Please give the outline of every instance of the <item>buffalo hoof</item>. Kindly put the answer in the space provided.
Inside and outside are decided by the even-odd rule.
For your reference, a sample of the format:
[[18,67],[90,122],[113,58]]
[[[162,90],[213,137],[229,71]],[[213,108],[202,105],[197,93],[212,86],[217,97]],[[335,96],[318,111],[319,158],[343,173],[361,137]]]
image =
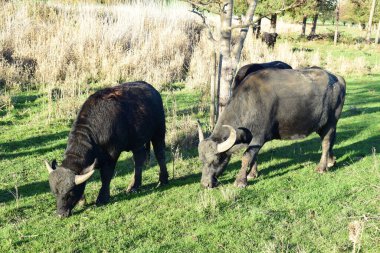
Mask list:
[[138,192],[138,189],[140,188],[136,187],[128,187],[126,191],[128,193],[134,193]]
[[160,176],[159,181],[159,185],[158,183],[159,186],[168,184],[169,182],[168,175],[164,176]]
[[168,184],[170,182],[167,180],[162,182],[161,180],[160,180],[157,185],[156,188],[157,186],[157,188]]
[[326,167],[318,166],[317,166],[315,170],[317,170],[315,171],[321,174],[327,172],[327,168]]
[[247,180],[245,179],[236,179],[235,183],[234,184],[236,187],[241,188],[245,188],[247,185]]
[[336,158],[334,155],[333,157],[328,159],[327,167],[329,168],[333,167],[336,163]]
[[110,199],[110,196],[98,196],[97,201],[96,199],[96,204],[97,206],[101,206],[106,204],[109,203]]
[[256,172],[254,173],[249,173],[247,177],[247,179],[254,179],[258,177],[258,173]]

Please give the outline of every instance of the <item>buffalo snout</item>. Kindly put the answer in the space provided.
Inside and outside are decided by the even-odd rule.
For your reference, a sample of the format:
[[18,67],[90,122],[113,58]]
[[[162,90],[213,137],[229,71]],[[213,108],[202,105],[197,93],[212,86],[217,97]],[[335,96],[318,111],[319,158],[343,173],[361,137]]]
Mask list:
[[212,188],[217,187],[219,183],[218,182],[218,181],[215,176],[210,176],[212,177],[202,177],[201,181],[201,185],[205,188]]
[[59,218],[65,218],[70,216],[71,215],[71,211],[69,210],[57,210],[57,214]]

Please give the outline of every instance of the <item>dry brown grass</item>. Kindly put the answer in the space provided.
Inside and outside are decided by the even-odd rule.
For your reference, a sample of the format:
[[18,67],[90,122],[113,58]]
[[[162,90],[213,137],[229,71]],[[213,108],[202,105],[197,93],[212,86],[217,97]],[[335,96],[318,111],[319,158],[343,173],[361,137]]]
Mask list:
[[[48,111],[47,115],[49,119],[74,117],[78,108],[94,86],[99,87],[114,85],[125,81],[144,80],[158,88],[169,83],[183,81],[189,87],[207,87],[211,73],[211,57],[214,50],[213,45],[207,38],[199,17],[189,11],[190,7],[180,4],[167,6],[155,2],[137,1],[132,4],[113,4],[118,1],[104,1],[112,4],[102,5],[94,3],[99,1],[88,1],[84,4],[74,0],[69,0],[64,2],[54,1],[41,2],[31,1],[2,1],[0,11],[0,89],[17,91],[34,87],[42,89],[48,97]],[[317,65],[343,75],[355,73],[368,73],[380,70],[380,64],[370,67],[364,56],[348,62],[344,57],[323,56],[317,51],[310,53],[302,51],[294,51],[291,42],[279,42],[272,52],[259,40],[254,39],[249,32],[239,66],[254,62],[265,62],[275,60],[285,61],[295,68]],[[289,24],[279,21],[277,30],[281,33],[292,33],[299,30],[299,25]],[[210,20],[217,28],[218,18],[210,16]],[[268,29],[268,22],[263,21],[263,31]],[[53,94],[58,90],[59,96]]]
[[[141,3],[133,5],[114,5],[106,6],[94,4],[82,4],[74,5],[34,2],[27,1],[22,3],[14,2],[5,3],[1,21],[2,27],[0,39],[1,51],[12,51],[15,56],[23,59],[28,58],[35,60],[37,65],[34,80],[7,79],[8,85],[25,84],[31,81],[41,84],[59,84],[61,87],[73,83],[88,84],[96,82],[111,85],[127,80],[143,79],[154,84],[159,85],[185,78],[185,72],[192,54],[192,46],[196,44],[197,36],[200,30],[200,25],[194,20],[185,7],[177,6],[167,8],[161,5],[152,3],[148,4]],[[1,69],[7,69],[8,76],[18,76],[16,64],[9,64]]]
[[[194,45],[198,43],[201,27],[185,6],[179,5],[167,7],[157,3],[148,3],[143,1],[132,5],[62,4],[52,2],[16,1],[2,2],[0,10],[0,69],[1,83],[8,89],[20,90],[35,84],[42,88],[49,94],[58,87],[62,95],[58,100],[65,100],[56,102],[49,115],[53,117],[65,117],[73,115],[71,108],[77,108],[78,97],[92,86],[111,86],[124,81],[143,80],[153,84],[158,88],[164,84],[185,79],[192,55]],[[32,67],[28,61],[35,63]]]

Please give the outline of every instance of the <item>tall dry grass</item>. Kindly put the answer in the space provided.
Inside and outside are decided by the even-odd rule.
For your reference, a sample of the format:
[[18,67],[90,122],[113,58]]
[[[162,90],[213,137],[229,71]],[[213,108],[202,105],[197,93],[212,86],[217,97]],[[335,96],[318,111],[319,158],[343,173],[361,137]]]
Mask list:
[[[104,83],[108,85],[127,80],[143,79],[157,85],[184,79],[186,69],[200,30],[200,25],[183,5],[176,5],[168,7],[153,2],[149,3],[143,2],[130,5],[116,5],[78,4],[73,5],[27,1],[13,1],[4,3],[1,11],[0,52],[12,52],[10,57],[17,57],[21,59],[33,59],[37,62],[33,82],[47,84],[57,83],[61,84],[76,83],[86,84],[96,82]],[[10,85],[26,83],[32,81],[27,79],[16,80],[17,74],[10,74],[7,80]],[[3,60],[2,70],[20,67]]]
[[[91,88],[115,85],[123,81],[144,80],[159,88],[173,82],[185,82],[188,87],[208,87],[212,70],[211,57],[214,50],[212,43],[208,40],[199,17],[189,11],[189,7],[180,3],[168,5],[163,4],[158,1],[130,1],[126,4],[115,4],[79,3],[73,0],[40,2],[34,1],[14,1],[1,1],[0,12],[0,90],[20,90],[32,87],[42,89],[48,96],[48,119],[75,117],[76,111],[87,96]],[[273,51],[268,49],[260,40],[255,40],[249,32],[243,51],[240,66],[254,62],[265,62],[275,60],[281,60],[290,64],[295,68],[317,65],[343,75],[353,73],[366,73],[380,70],[379,66],[371,68],[365,58],[361,57],[349,62],[343,57],[321,56],[320,52],[294,51],[291,42],[278,43]],[[297,30],[299,26],[278,21],[278,31],[282,33],[291,33]],[[210,16],[210,21],[214,23],[217,35],[219,18]],[[268,22],[263,21],[263,32],[268,28]],[[9,107],[4,97],[2,104]]]
[[[169,6],[151,1],[143,1],[130,4],[105,5],[95,4],[62,4],[53,2],[17,1],[10,1],[1,3],[0,14],[0,83],[3,88],[20,90],[35,85],[44,89],[48,92],[59,89],[59,100],[64,99],[59,108],[51,108],[50,117],[56,117],[55,113],[67,111],[71,117],[70,108],[77,108],[80,95],[88,90],[92,85],[109,86],[125,81],[144,80],[158,87],[162,85],[176,81],[185,80],[194,48],[198,41],[201,25],[185,6],[178,4]],[[61,117],[67,117],[67,113],[63,113]]]

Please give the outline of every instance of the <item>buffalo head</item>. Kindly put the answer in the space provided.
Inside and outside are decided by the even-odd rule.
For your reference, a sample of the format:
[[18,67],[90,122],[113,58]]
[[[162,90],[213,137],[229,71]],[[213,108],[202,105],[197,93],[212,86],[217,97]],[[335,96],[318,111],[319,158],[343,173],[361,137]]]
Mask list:
[[199,124],[198,125],[199,138],[200,142],[198,147],[199,157],[203,164],[201,184],[205,187],[212,188],[217,186],[217,177],[222,174],[230,159],[231,155],[230,153],[226,152],[233,147],[235,143],[237,138],[237,134],[235,129],[227,124],[222,126],[229,129],[229,137],[224,141],[220,143],[215,141],[210,138],[205,139]]
[[73,171],[68,169],[61,166],[57,166],[57,162],[54,160],[51,166],[46,160],[45,163],[46,167],[49,173],[49,182],[52,193],[55,195],[57,204],[57,214],[61,217],[66,217],[70,215],[72,210],[81,198],[84,192],[85,187],[85,183],[90,177],[94,173],[94,169],[96,161],[91,165],[82,171],[81,175],[76,175]]

